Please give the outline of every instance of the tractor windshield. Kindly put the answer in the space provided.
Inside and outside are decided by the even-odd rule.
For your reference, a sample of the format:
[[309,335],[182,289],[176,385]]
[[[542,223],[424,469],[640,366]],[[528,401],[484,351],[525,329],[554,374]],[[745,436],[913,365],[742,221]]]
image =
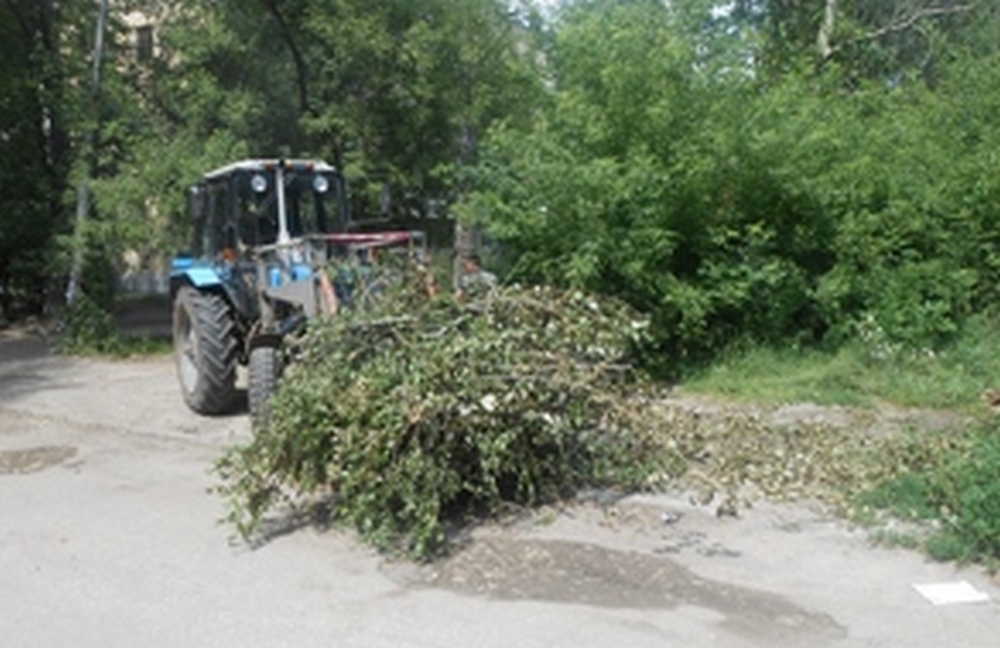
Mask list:
[[[284,175],[284,195],[289,234],[294,237],[318,233],[331,233],[342,231],[346,220],[343,184],[338,174],[300,171],[286,171]],[[270,245],[277,241],[279,232],[278,197],[275,189],[276,175],[272,172],[266,175],[259,173],[245,175],[238,180],[239,212],[239,234],[242,242],[249,246]]]
[[342,188],[336,176],[306,173],[305,174],[289,173],[286,177],[286,204],[289,232],[294,237],[317,233],[332,233],[341,229],[345,220],[341,213],[342,197]]

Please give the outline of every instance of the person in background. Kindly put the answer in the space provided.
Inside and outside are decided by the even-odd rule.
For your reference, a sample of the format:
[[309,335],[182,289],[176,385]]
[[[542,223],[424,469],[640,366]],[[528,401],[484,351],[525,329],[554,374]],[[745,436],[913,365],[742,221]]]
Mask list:
[[480,257],[476,254],[469,254],[462,259],[455,298],[460,299],[491,291],[497,283],[496,276],[482,268]]

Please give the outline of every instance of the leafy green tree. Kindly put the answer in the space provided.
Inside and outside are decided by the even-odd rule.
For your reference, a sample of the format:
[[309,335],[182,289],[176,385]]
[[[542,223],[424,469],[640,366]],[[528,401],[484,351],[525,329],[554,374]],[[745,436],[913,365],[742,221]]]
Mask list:
[[424,3],[348,2],[341,0],[312,0],[306,10],[301,32],[309,44],[311,96],[316,98],[303,124],[314,140],[332,148],[333,157],[362,182],[368,177],[386,179],[414,191],[433,194],[447,193],[439,172],[442,167],[474,160],[480,133],[494,120],[526,114],[538,96],[540,82],[532,67],[530,33],[525,17],[495,0],[436,0]]
[[[5,302],[28,301],[59,257],[52,238],[69,230],[68,190],[84,165],[93,169],[94,211],[84,234],[94,257],[115,260],[126,247],[151,257],[184,244],[183,189],[204,170],[242,156],[305,155],[331,159],[347,171],[363,204],[374,205],[386,180],[404,195],[458,198],[462,217],[489,225],[512,277],[571,283],[621,295],[655,317],[658,348],[673,358],[699,359],[737,342],[840,341],[875,331],[896,346],[921,348],[944,344],[960,330],[965,317],[995,304],[1000,270],[996,166],[999,9],[986,1],[904,0],[717,1],[585,0],[566,2],[545,18],[527,2],[436,0],[419,3],[306,0],[198,3],[188,0],[134,3],[160,16],[153,58],[139,60],[124,25],[112,21],[104,86],[95,111],[85,92],[93,8],[81,3],[9,1],[0,6],[3,61],[12,72],[0,81],[0,145],[20,153],[0,160],[0,274]],[[93,156],[81,144],[96,126],[98,145]]]
[[[183,188],[205,170],[241,156],[314,156],[329,159],[344,168],[363,207],[377,201],[383,181],[400,187],[400,194],[446,197],[452,187],[450,170],[475,159],[478,135],[492,122],[527,114],[542,85],[534,68],[529,17],[495,0],[438,0],[429,3],[361,2],[350,0],[314,0],[199,3],[174,0],[162,15],[158,57],[144,66],[119,71],[115,78],[123,99],[103,125],[105,138],[113,131],[119,143],[96,185],[104,240],[127,241],[141,248],[162,247],[165,236],[175,247],[183,242]],[[164,237],[144,242],[134,235],[147,232],[151,221]]]
[[71,140],[76,97],[68,82],[79,72],[76,43],[66,38],[66,27],[80,20],[81,8],[71,3],[67,6],[48,0],[36,1],[10,0],[0,6],[0,63],[5,71],[0,77],[0,206],[0,313],[9,316],[41,310],[45,301],[50,276],[58,265],[53,236],[66,227],[67,216],[63,202],[72,156]]
[[762,59],[770,69],[787,70],[804,61],[811,61],[822,66],[834,65],[840,69],[845,80],[854,84],[866,78],[899,83],[906,75],[915,75],[927,81],[934,80],[953,40],[981,21],[996,17],[995,3],[979,0],[956,2],[949,0],[888,0],[881,2],[866,2],[862,0],[742,0],[735,4],[735,15],[741,19],[753,21],[763,37]]
[[558,28],[551,58],[557,88],[553,109],[538,119],[528,134],[509,128],[495,131],[489,158],[481,167],[480,189],[464,206],[467,217],[484,219],[505,243],[515,276],[571,282],[624,295],[634,304],[655,314],[662,348],[674,355],[693,357],[745,334],[777,338],[810,317],[808,267],[829,264],[813,253],[823,220],[803,221],[797,231],[784,227],[807,200],[786,195],[791,190],[759,163],[743,126],[755,117],[745,109],[757,85],[727,50],[725,63],[691,45],[704,37],[700,29],[711,21],[711,6],[703,4],[701,16],[674,11],[656,2],[583,3],[566,12]]
[[[680,9],[638,0],[573,3],[557,21],[549,60],[553,99],[528,128],[495,128],[477,176],[477,189],[461,207],[467,218],[483,220],[503,242],[512,276],[568,282],[618,294],[654,315],[658,348],[670,358],[700,359],[740,341],[776,343],[838,341],[876,333],[894,348],[935,348],[953,338],[969,313],[989,308],[996,284],[994,208],[988,199],[995,174],[988,161],[996,130],[979,106],[991,106],[991,47],[973,47],[987,27],[947,23],[947,49],[936,58],[933,78],[920,72],[925,83],[897,83],[891,74],[907,72],[907,50],[895,46],[892,65],[868,66],[875,59],[830,58],[825,65],[799,66],[796,61],[819,61],[814,21],[786,67],[776,65],[767,29],[781,23],[791,30],[792,5],[743,3],[726,12],[709,2]],[[945,15],[904,2],[893,20],[945,21]],[[870,16],[865,24],[875,30],[885,16]],[[957,8],[946,17],[957,23],[967,10]],[[880,34],[861,32],[888,49]],[[836,19],[862,20],[853,13],[838,13]],[[837,11],[860,8],[843,2]]]

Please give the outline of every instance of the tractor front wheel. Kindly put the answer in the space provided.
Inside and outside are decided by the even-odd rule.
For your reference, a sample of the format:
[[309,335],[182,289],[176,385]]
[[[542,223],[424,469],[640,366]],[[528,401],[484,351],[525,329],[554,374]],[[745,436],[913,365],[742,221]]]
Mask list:
[[236,389],[236,369],[238,361],[238,343],[231,308],[221,296],[197,290],[189,286],[179,288],[173,307],[173,339],[179,380],[186,405],[199,414],[214,415],[229,413],[236,409],[239,403],[239,394]]
[[264,345],[251,348],[249,359],[249,379],[248,400],[251,417],[255,422],[259,422],[266,413],[268,403],[276,391],[282,370],[283,364],[279,348],[275,346]]

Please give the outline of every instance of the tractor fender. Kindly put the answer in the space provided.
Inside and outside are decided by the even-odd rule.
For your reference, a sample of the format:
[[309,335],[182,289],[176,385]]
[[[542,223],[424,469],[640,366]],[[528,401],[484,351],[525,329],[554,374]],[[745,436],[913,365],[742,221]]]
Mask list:
[[196,260],[185,253],[172,259],[169,280],[171,294],[172,298],[181,287],[186,285],[199,289],[209,289],[223,286],[223,280],[216,268],[203,260]]
[[175,259],[172,265],[173,267],[169,277],[171,299],[174,299],[179,289],[183,286],[190,286],[200,291],[217,293],[222,295],[231,307],[238,312],[242,312],[241,306],[242,302],[230,282],[225,280],[218,268],[206,265],[197,265],[182,259]]
[[205,289],[215,287],[220,287],[224,284],[215,269],[208,267],[198,267],[194,266],[183,270],[172,272],[170,276],[170,282],[172,291],[177,289],[182,285],[188,285],[200,289]]

